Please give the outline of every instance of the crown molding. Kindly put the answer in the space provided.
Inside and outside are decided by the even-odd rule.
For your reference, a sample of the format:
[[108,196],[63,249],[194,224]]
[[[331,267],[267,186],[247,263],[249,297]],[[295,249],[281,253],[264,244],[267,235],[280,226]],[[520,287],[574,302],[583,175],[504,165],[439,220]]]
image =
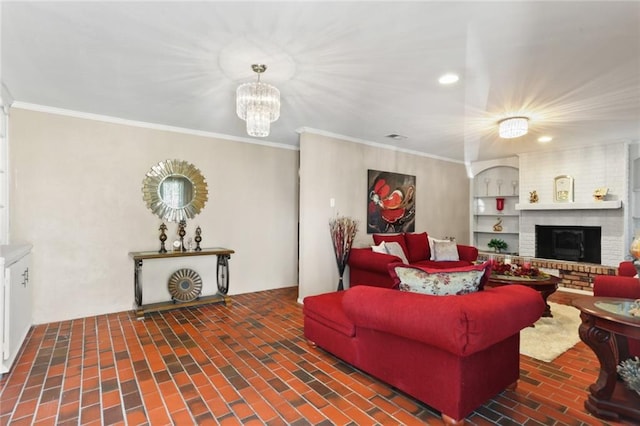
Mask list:
[[380,143],[365,140],[348,136],[308,127],[301,127],[295,130],[298,134],[309,133],[317,135],[336,139],[340,139],[355,143],[388,150],[439,160],[453,163],[467,165],[464,161],[457,160],[449,158],[437,156],[418,151],[407,149],[397,147]]
[[11,109],[16,108],[26,110],[53,114],[103,122],[170,132],[211,138],[228,140],[238,142],[264,146],[275,148],[299,151],[299,147],[281,143],[264,141],[259,141],[254,139],[198,130],[133,120],[126,119],[104,115],[77,111],[42,105],[23,102],[19,101],[12,102]]

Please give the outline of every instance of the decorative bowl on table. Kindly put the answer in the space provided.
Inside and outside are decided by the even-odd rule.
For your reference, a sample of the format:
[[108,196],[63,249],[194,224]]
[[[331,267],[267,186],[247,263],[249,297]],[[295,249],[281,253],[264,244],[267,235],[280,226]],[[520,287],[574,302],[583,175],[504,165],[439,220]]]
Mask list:
[[494,263],[492,266],[492,270],[491,274],[492,278],[508,280],[520,280],[524,281],[535,280],[541,281],[549,279],[549,275],[542,272],[537,268],[533,267],[514,264]]

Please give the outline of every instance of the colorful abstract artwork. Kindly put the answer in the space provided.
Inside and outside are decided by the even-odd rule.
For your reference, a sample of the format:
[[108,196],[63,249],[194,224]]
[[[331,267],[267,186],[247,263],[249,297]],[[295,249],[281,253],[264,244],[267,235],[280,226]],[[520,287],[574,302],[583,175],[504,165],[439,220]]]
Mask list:
[[386,233],[413,232],[415,228],[415,196],[416,180],[415,176],[374,170],[368,170],[368,194],[367,217],[367,233]]

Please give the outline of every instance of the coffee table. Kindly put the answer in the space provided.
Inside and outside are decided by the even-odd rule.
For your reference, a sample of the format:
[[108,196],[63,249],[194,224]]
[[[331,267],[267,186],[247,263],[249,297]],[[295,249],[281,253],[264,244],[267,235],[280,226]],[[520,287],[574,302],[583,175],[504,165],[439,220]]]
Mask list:
[[547,301],[548,297],[556,291],[561,278],[551,275],[546,276],[544,279],[531,279],[499,275],[500,276],[491,275],[487,283],[488,287],[494,287],[517,284],[526,286],[538,291],[541,295],[545,304],[545,310],[542,315],[542,317],[553,317],[550,306]]
[[631,357],[629,353],[627,338],[640,339],[640,318],[617,312],[613,307],[620,306],[634,301],[629,299],[602,297],[585,297],[573,300],[573,305],[581,311],[581,318],[582,322],[579,328],[580,337],[596,354],[600,363],[600,371],[597,381],[589,387],[590,394],[584,404],[586,409],[597,417],[617,421],[620,417],[624,417],[640,421],[640,395],[628,388],[618,377],[616,368],[619,363]]

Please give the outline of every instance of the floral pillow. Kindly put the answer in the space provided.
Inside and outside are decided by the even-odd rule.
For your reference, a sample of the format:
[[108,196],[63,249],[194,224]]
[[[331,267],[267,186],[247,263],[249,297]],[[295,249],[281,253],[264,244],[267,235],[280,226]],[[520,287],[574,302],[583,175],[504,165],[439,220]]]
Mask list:
[[396,263],[389,265],[388,269],[397,287],[402,291],[406,291],[432,295],[458,295],[467,294],[479,291],[484,283],[483,277],[490,272],[489,265],[486,261],[484,264],[474,265],[446,270],[428,268],[424,268]]

